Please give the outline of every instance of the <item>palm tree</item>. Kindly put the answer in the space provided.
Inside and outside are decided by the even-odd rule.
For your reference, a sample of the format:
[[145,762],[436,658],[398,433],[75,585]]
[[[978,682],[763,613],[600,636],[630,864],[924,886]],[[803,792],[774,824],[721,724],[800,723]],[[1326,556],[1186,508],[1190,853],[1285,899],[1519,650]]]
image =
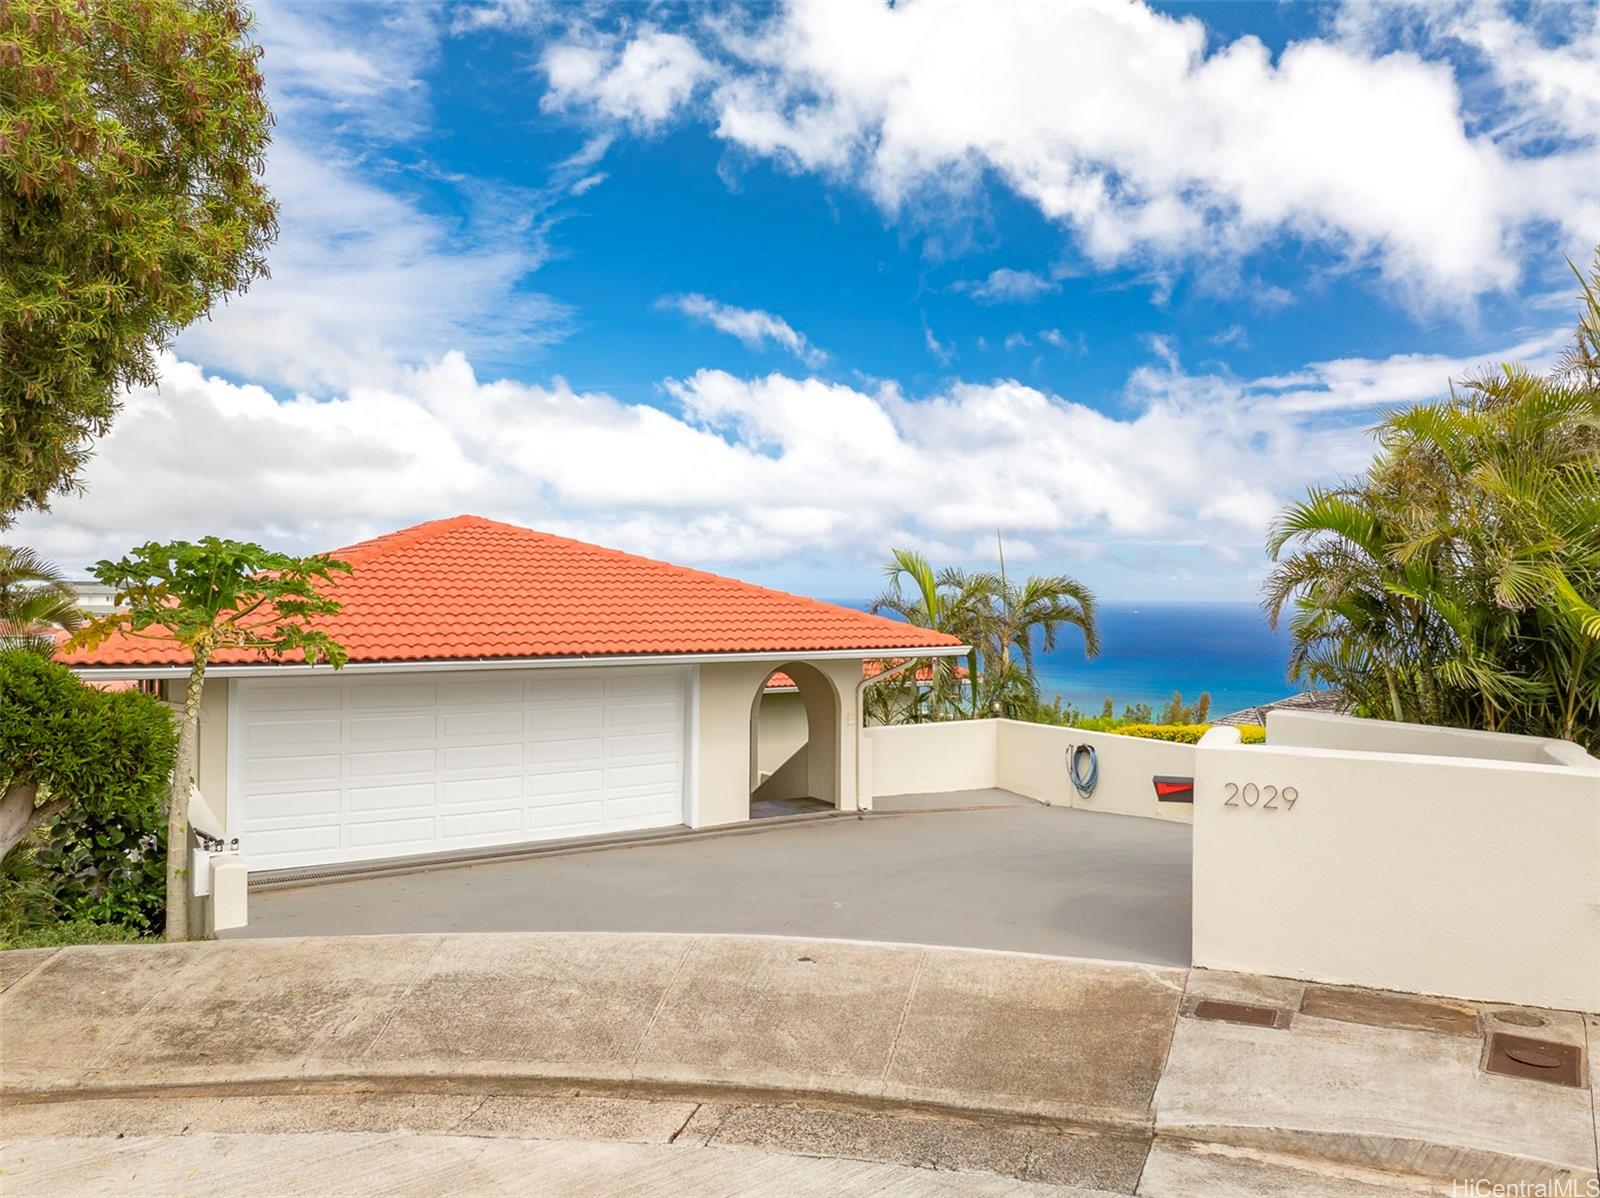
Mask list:
[[[913,550],[895,549],[885,572],[891,586],[871,604],[873,612],[892,612],[911,623],[949,633],[973,646],[966,663],[967,703],[962,704],[962,679],[952,659],[935,659],[931,664],[931,685],[923,707],[932,718],[974,717],[988,710],[1007,717],[1028,715],[1040,704],[1034,655],[1055,650],[1063,625],[1081,629],[1089,657],[1099,652],[1095,599],[1087,587],[1066,575],[1030,576],[1021,584],[1008,580],[1001,557],[1001,572],[968,572],[953,567],[936,571],[923,554]],[[885,720],[906,708],[906,696],[886,692],[881,698]],[[895,686],[894,679],[874,690]]]
[[1576,351],[1547,379],[1515,366],[1469,380],[1442,403],[1392,412],[1378,428],[1379,453],[1364,477],[1331,490],[1318,490],[1284,510],[1267,545],[1275,563],[1264,596],[1273,623],[1292,610],[1292,676],[1340,687],[1362,715],[1560,737],[1600,747],[1600,373],[1593,369],[1600,318],[1600,272],[1593,281],[1583,280],[1585,310]]
[[[936,572],[924,555],[915,550],[894,549],[884,572],[890,586],[872,602],[870,609],[875,614],[890,612],[916,626],[952,634],[973,648],[968,655],[967,680],[974,689],[972,714],[976,714],[977,650],[982,626],[984,602],[981,579],[952,568]],[[942,657],[919,662],[900,676],[914,676],[926,667],[930,672],[930,684],[925,703],[912,704],[911,721],[919,721],[924,713],[934,718],[961,717],[962,679],[953,658]]]
[[31,549],[0,546],[0,648],[25,648],[49,655],[54,649],[54,630],[74,631],[83,623],[83,615],[77,604],[76,594],[57,569]]
[[1035,666],[1035,645],[1046,654],[1056,649],[1062,626],[1077,627],[1083,635],[1086,657],[1097,656],[1100,650],[1094,594],[1082,583],[1066,575],[1030,576],[1019,585],[1006,575],[1003,547],[1000,543],[1000,573],[980,576],[979,591],[987,600],[980,633],[983,647],[985,699],[997,713],[1008,717],[1030,713],[1040,702]]

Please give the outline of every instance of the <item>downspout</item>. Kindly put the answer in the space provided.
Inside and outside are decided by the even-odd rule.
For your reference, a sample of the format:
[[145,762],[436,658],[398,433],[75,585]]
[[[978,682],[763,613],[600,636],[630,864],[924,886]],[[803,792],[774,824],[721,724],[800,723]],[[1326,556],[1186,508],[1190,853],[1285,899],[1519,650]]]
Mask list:
[[[868,687],[888,680],[899,675],[916,664],[919,658],[908,658],[895,667],[886,669],[871,677],[864,676],[857,685],[854,698],[854,709],[857,728],[857,742],[854,771],[855,777],[855,792],[858,814],[871,809],[862,803],[861,777],[862,745],[865,739],[864,694]],[[970,646],[963,646],[965,651],[970,652]]]

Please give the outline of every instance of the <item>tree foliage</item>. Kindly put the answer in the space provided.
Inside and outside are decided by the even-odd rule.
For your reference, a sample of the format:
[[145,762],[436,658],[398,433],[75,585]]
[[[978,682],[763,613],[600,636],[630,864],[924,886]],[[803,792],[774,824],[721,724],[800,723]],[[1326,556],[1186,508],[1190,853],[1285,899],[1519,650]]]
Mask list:
[[935,569],[921,552],[896,548],[885,571],[890,586],[870,605],[873,612],[890,612],[915,625],[949,633],[972,647],[963,674],[954,658],[923,659],[897,677],[867,689],[868,717],[881,724],[993,714],[1025,718],[1041,703],[1035,666],[1036,652],[1054,652],[1064,626],[1080,630],[1088,657],[1099,653],[1095,598],[1085,585],[1065,575],[1031,576],[1018,583],[1000,572]]
[[155,382],[157,354],[179,329],[266,273],[264,253],[275,232],[276,210],[261,181],[271,122],[246,10],[234,0],[0,0],[0,236],[6,266],[0,273],[0,525],[21,507],[45,508],[52,494],[73,488],[92,438],[108,431],[123,386]]
[[18,889],[29,888],[49,921],[81,919],[151,930],[161,927],[164,834],[162,807],[174,761],[177,731],[170,709],[152,696],[136,691],[108,692],[85,685],[68,670],[28,650],[0,650],[0,823],[0,856],[6,857],[5,905],[14,917]]
[[73,631],[82,624],[83,614],[78,606],[76,594],[56,569],[31,549],[0,545],[0,648],[26,648],[48,656],[53,650],[57,630]]
[[116,635],[178,644],[191,658],[177,753],[167,805],[167,939],[185,939],[187,900],[188,800],[194,781],[198,719],[207,665],[220,649],[252,650],[266,660],[297,656],[309,664],[326,661],[338,669],[348,657],[341,644],[317,625],[320,618],[338,612],[342,605],[328,593],[338,574],[350,572],[348,564],[324,555],[296,557],[244,542],[208,536],[198,542],[147,543],[117,561],[101,560],[94,569],[95,577],[116,590],[117,612],[90,621],[73,636],[72,644],[93,649]]
[[1360,715],[1573,739],[1600,748],[1600,372],[1593,370],[1594,330],[1600,330],[1600,277],[1583,282],[1583,309],[1578,348],[1547,378],[1515,365],[1465,381],[1444,402],[1392,412],[1377,429],[1379,452],[1364,477],[1334,488],[1316,489],[1281,513],[1268,544],[1275,564],[1264,595],[1273,622],[1288,614],[1293,639],[1292,676],[1342,689]]

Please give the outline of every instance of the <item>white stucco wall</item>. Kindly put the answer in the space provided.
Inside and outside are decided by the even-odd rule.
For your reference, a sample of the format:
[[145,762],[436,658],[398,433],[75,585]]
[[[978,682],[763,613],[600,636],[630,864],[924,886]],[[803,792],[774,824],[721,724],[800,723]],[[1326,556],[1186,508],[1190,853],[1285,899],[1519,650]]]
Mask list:
[[872,795],[912,794],[997,787],[997,720],[975,720],[869,727],[865,735],[871,740]]
[[862,670],[860,659],[830,660],[776,659],[766,662],[709,663],[697,667],[699,699],[697,709],[699,738],[690,815],[692,825],[700,828],[747,819],[752,770],[750,744],[753,719],[762,685],[773,671],[794,664],[809,665],[827,680],[839,702],[838,736],[831,753],[807,752],[810,771],[822,771],[832,780],[842,810],[856,809],[856,731],[860,718],[855,706],[855,692]]
[[[1195,746],[1016,721],[986,719],[870,728],[873,793],[881,795],[933,792],[997,787],[1053,805],[1184,822],[1193,820],[1189,804],[1157,802],[1152,779],[1158,775],[1193,775]],[[1090,798],[1079,797],[1067,774],[1067,752],[1078,742],[1093,745],[1100,765],[1098,785]]]
[[[1003,720],[998,725],[998,787],[1055,805],[1180,822],[1193,822],[1191,804],[1157,801],[1153,780],[1156,775],[1193,776],[1195,746],[1116,734]],[[1067,753],[1079,743],[1094,747],[1098,763],[1098,782],[1092,796],[1080,796],[1068,776]]]
[[[1269,718],[1267,746],[1239,746],[1231,728],[1210,731],[1197,752],[1194,857],[1194,958],[1196,965],[1530,1005],[1600,1010],[1600,762],[1564,747],[1549,755],[1575,761],[1567,766],[1527,761],[1527,740],[1425,728],[1408,738],[1402,725],[1321,716],[1287,722],[1294,745],[1276,741],[1286,724]],[[1231,786],[1295,788],[1295,805],[1227,804]],[[1330,744],[1447,746],[1451,755],[1321,747]]]
[[[1546,738],[1506,734],[1490,734],[1467,729],[1361,719],[1319,712],[1269,711],[1267,715],[1268,743],[1278,747],[1292,746],[1550,764],[1570,763],[1585,756],[1575,745]],[[1569,755],[1576,749],[1576,759]]]
[[807,741],[807,722],[804,704],[797,690],[764,694],[760,705],[757,768],[759,774],[772,774]]

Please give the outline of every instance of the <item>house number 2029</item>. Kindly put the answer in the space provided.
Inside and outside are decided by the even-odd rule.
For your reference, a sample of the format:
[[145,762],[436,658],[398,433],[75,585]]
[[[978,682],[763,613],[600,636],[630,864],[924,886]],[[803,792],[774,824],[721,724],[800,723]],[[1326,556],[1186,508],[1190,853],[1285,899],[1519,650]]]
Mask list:
[[1223,805],[1236,807],[1257,808],[1268,810],[1291,810],[1299,797],[1297,789],[1292,786],[1280,787],[1251,783],[1241,784],[1229,782],[1224,784],[1227,796]]

